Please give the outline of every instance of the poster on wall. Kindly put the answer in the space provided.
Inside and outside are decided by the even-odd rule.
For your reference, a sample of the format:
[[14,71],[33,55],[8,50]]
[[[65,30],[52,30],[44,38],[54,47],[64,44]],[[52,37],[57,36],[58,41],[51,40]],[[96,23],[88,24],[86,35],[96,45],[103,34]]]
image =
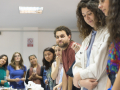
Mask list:
[[28,38],[27,41],[27,47],[33,47],[33,38]]

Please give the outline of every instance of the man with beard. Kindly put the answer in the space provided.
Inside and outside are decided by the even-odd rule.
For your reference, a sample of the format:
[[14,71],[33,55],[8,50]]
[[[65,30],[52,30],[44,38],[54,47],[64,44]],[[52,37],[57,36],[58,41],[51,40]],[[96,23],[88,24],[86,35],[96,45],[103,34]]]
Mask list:
[[[62,54],[62,58],[64,70],[62,81],[62,90],[72,90],[72,89],[73,81],[72,83],[73,80],[74,79],[66,74],[69,69],[75,60],[75,52],[71,47],[74,42],[74,41],[71,40],[71,30],[68,28],[64,26],[60,26],[56,28],[54,32],[54,36],[56,39],[56,41],[57,45],[63,49]],[[74,86],[73,90],[77,90]],[[79,88],[78,90],[80,90]]]

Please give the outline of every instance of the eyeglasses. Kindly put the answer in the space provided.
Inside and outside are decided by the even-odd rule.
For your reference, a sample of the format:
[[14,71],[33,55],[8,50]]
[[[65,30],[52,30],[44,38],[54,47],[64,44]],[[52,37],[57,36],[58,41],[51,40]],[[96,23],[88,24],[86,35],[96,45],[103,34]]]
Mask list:
[[20,57],[20,55],[16,55],[13,57]]

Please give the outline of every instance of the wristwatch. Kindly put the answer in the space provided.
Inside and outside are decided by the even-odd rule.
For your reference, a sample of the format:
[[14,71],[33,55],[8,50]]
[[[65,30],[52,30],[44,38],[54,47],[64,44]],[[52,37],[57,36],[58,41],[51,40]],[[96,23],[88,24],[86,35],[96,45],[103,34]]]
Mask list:
[[80,82],[80,80],[78,80],[78,86],[81,87]]

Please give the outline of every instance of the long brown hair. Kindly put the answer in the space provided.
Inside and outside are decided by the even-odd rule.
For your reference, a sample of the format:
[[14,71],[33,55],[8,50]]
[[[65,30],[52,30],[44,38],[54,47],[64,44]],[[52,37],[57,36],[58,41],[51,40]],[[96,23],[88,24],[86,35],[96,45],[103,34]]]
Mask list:
[[120,37],[120,0],[109,0],[109,9],[107,18],[107,22],[108,30],[110,34],[110,36],[108,41],[109,45],[111,42],[119,37]]
[[80,35],[83,39],[87,37],[89,35],[93,28],[86,23],[82,14],[81,10],[82,8],[86,8],[87,7],[90,11],[91,9],[91,13],[92,11],[95,17],[95,22],[96,22],[95,26],[99,28],[100,27],[102,26],[103,27],[106,25],[105,20],[105,16],[102,11],[98,9],[98,1],[96,0],[81,0],[78,4],[76,12],[77,20],[77,26],[79,30],[80,34]]
[[9,65],[10,65],[15,69],[16,69],[15,60],[15,54],[19,54],[20,56],[19,68],[24,69],[25,67],[23,64],[23,60],[22,56],[19,52],[15,52],[12,57],[11,62]]

